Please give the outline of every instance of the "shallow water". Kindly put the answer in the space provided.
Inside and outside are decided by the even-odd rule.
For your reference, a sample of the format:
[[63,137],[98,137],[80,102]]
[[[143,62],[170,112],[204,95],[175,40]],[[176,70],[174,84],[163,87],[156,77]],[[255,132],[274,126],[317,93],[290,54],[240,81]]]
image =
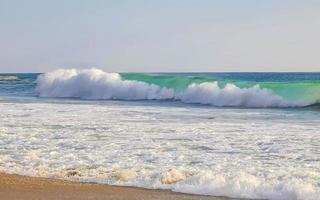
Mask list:
[[23,99],[2,98],[0,105],[0,171],[36,176],[55,177],[119,185],[129,185],[150,188],[160,188],[187,193],[234,197],[280,199],[319,199],[320,193],[320,112],[306,109],[252,109],[218,108],[207,106],[186,106],[182,103],[140,101],[136,102],[120,101],[86,101],[27,98]]

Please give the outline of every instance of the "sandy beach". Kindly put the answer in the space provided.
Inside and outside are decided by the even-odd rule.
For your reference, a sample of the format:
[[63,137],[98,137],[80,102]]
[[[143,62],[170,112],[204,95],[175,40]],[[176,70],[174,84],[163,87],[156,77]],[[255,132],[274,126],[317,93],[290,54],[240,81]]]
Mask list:
[[0,173],[0,200],[43,200],[41,199],[49,200],[101,200],[105,199],[120,200],[145,200],[149,199],[162,200],[196,200],[225,200],[229,198],[189,195],[175,193],[168,191],[152,190],[130,187],[123,187],[97,184],[73,182],[61,180],[42,178],[31,177],[15,175]]

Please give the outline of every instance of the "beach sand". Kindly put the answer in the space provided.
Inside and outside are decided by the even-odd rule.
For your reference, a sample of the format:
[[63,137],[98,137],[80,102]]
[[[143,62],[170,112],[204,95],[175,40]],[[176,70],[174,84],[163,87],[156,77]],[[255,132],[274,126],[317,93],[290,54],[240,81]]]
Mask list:
[[106,199],[119,200],[146,200],[150,199],[159,200],[225,200],[229,198],[202,196],[181,194],[168,191],[158,190],[152,190],[130,187],[111,186],[109,185],[86,183],[73,182],[53,179],[30,177],[0,173],[0,199],[3,200],[72,200],[102,200]]

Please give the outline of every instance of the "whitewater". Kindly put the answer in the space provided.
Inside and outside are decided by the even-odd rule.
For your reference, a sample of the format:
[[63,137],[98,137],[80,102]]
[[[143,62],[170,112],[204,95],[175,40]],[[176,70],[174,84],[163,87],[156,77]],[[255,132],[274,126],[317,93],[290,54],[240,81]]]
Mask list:
[[206,104],[216,106],[231,106],[254,107],[301,107],[318,103],[320,100],[320,87],[315,91],[317,94],[311,98],[296,99],[292,100],[286,99],[281,96],[276,94],[270,89],[262,88],[257,84],[248,88],[238,88],[235,84],[229,83],[220,88],[217,81],[198,83],[192,83],[186,86],[182,91],[178,91],[174,88],[166,87],[162,87],[153,83],[148,83],[136,80],[123,80],[120,74],[116,73],[107,73],[98,69],[81,70],[71,69],[62,69],[40,75],[37,81],[37,92],[40,97],[58,97],[69,98],[92,99],[144,100],[178,100],[187,103],[193,103]]
[[271,73],[222,73],[218,74],[202,73],[155,73],[151,74],[133,73],[111,73],[96,69],[77,70],[73,69],[61,69],[55,71],[39,74],[0,74],[0,172],[13,173],[24,175],[65,179],[69,180],[126,186],[133,186],[154,189],[168,189],[177,192],[248,199],[297,200],[320,200],[320,111],[319,107],[320,73],[275,74]]

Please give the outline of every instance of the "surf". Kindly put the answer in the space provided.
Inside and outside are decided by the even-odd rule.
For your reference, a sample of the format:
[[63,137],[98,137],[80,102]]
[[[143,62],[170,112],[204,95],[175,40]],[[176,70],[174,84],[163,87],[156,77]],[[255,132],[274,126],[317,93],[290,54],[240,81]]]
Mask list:
[[320,102],[320,82],[293,82],[295,83],[281,82],[274,83],[266,82],[261,83],[245,81],[239,81],[217,80],[204,77],[173,76],[140,74],[128,74],[110,73],[97,69],[93,68],[84,70],[68,69],[61,69],[39,75],[36,81],[36,93],[39,97],[62,98],[72,98],[96,100],[157,100],[180,101],[186,103],[211,105],[217,106],[269,108],[276,107],[303,107],[313,105]]

